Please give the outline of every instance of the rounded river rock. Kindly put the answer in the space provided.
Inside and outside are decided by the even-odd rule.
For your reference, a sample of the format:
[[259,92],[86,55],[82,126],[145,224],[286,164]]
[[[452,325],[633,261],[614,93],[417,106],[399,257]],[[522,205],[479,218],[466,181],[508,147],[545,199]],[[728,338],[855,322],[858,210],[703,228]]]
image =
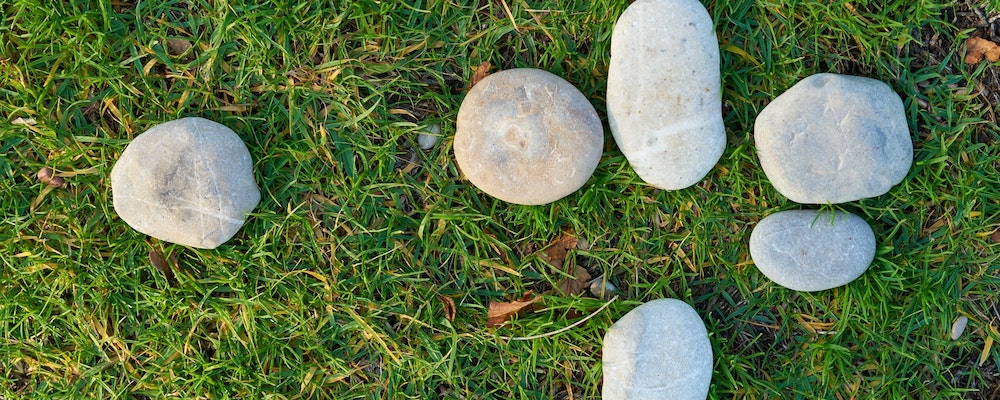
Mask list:
[[620,149],[640,178],[652,185],[667,190],[683,189],[701,181],[719,160],[725,148],[726,136],[722,118],[720,63],[719,47],[711,18],[703,5],[698,0],[638,0],[631,4],[617,21],[612,34],[607,96],[608,117],[611,131]]
[[755,142],[762,169],[777,190],[792,201],[811,204],[843,203],[882,195],[905,178],[913,160],[913,146],[901,98],[887,85],[877,80],[861,77],[822,73],[805,78],[772,101],[759,115],[755,123]]
[[603,346],[603,381],[602,398],[606,400],[627,399],[692,399],[703,400],[707,397],[712,374],[713,362],[712,348],[705,326],[697,312],[685,302],[674,299],[659,299],[644,304],[632,310],[614,324],[605,335]]
[[248,213],[259,203],[260,193],[253,176],[251,157],[245,145],[235,132],[223,125],[203,118],[189,117],[160,124],[137,136],[126,148],[112,169],[111,182],[114,209],[129,226],[140,232],[165,241],[200,248],[212,249],[230,239],[242,226]]
[[842,286],[856,279],[866,271],[874,259],[876,248],[875,236],[870,226],[861,218],[850,213],[813,210],[793,210],[775,213],[761,220],[752,231],[749,245],[751,257],[760,272],[779,285],[798,291],[820,291]]
[[516,204],[533,205],[549,203],[568,195],[583,186],[595,170],[603,150],[603,127],[595,110],[585,96],[570,83],[548,72],[536,69],[523,68],[500,71],[485,78],[474,86],[463,101],[458,114],[454,148],[456,159],[461,170],[476,187],[499,199]]

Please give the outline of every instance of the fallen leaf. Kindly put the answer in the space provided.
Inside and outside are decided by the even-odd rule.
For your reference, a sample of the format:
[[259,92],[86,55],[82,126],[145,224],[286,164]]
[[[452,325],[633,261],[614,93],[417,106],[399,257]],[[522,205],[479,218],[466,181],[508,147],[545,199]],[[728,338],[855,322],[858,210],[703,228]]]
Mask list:
[[166,39],[168,53],[172,56],[177,56],[181,55],[191,48],[193,44],[189,41],[184,39]]
[[1000,229],[997,230],[990,234],[990,240],[994,243],[1000,243]]
[[562,293],[566,295],[572,295],[582,293],[590,288],[592,277],[587,270],[579,266],[575,266],[575,270],[572,278],[565,278],[558,283],[557,289]]
[[49,167],[43,167],[37,174],[37,178],[42,182],[52,187],[58,188],[65,184],[65,180],[61,177],[56,175],[53,169]]
[[989,40],[977,37],[971,37],[966,42],[966,53],[965,62],[968,64],[975,64],[980,62],[985,57],[991,62],[997,62],[1000,58],[1000,46]]
[[177,255],[172,253],[169,257],[165,257],[161,251],[154,249],[149,252],[148,256],[151,264],[159,271],[164,274],[165,279],[167,280],[168,284],[173,285],[174,279],[172,267],[177,265]]
[[162,253],[158,250],[153,249],[149,252],[148,256],[151,263],[157,270],[163,273],[167,271],[169,267],[167,263],[166,259]]
[[578,247],[579,239],[571,232],[566,232],[550,244],[544,251],[544,259],[555,268],[571,276],[562,278],[555,288],[564,295],[570,295],[582,293],[589,288],[592,277],[587,270],[570,262],[567,266],[566,259],[569,250]]
[[987,335],[985,339],[984,347],[979,360],[978,366],[983,366],[988,359],[994,342],[994,340],[992,336]]
[[575,248],[578,242],[578,240],[572,232],[566,232],[554,241],[543,251],[545,260],[551,265],[557,268],[561,268],[563,265],[567,255],[568,250]]
[[490,302],[488,312],[487,326],[491,328],[499,327],[511,319],[515,315],[535,303],[541,300],[542,296],[533,296],[530,291],[523,295],[521,299],[508,302]]
[[438,295],[438,299],[443,303],[446,318],[448,321],[453,322],[455,318],[456,314],[456,306],[454,302],[450,297]]
[[485,78],[490,74],[491,65],[488,61],[484,61],[474,70],[473,76],[469,84],[468,88],[471,89],[475,85]]

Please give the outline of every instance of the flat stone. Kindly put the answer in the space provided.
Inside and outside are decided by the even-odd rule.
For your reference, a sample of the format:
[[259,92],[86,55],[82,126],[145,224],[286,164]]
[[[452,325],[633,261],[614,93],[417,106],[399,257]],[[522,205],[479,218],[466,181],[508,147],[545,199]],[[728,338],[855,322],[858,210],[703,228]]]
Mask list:
[[603,346],[603,379],[602,398],[606,400],[625,399],[692,399],[703,400],[707,398],[712,375],[713,363],[712,347],[705,326],[697,312],[685,302],[674,299],[659,299],[644,304],[632,310],[614,324],[605,335]]
[[640,178],[651,185],[668,190],[684,189],[701,181],[719,160],[725,148],[726,138],[722,117],[720,63],[719,48],[711,17],[698,0],[638,0],[631,4],[617,21],[612,34],[607,96],[608,117],[611,130],[618,146]]
[[483,79],[470,90],[458,112],[454,149],[457,162],[462,171],[475,186],[498,199],[517,204],[534,205],[549,203],[568,195],[583,186],[595,170],[603,150],[603,128],[596,111],[584,95],[572,85],[557,76],[542,70],[523,68],[498,72]]
[[762,169],[777,190],[792,201],[811,204],[836,204],[883,195],[907,176],[913,157],[913,146],[901,98],[887,85],[877,80],[861,77],[822,73],[805,78],[772,101],[759,115],[755,123],[755,141]]
[[437,143],[441,132],[439,124],[434,124],[425,130],[419,133],[417,139],[419,147],[424,150],[428,150],[434,147]]
[[845,285],[862,275],[874,260],[876,245],[874,233],[868,223],[858,216],[840,211],[836,212],[813,210],[793,210],[775,213],[761,220],[752,231],[749,245],[751,257],[760,272],[779,285],[793,290],[810,292],[825,290]]
[[254,209],[260,200],[260,192],[254,180],[251,157],[245,145],[235,132],[223,125],[203,118],[189,117],[160,124],[137,136],[126,148],[112,169],[111,182],[114,209],[127,224],[138,231],[164,241],[200,248],[212,249],[230,239],[242,226],[248,213]]

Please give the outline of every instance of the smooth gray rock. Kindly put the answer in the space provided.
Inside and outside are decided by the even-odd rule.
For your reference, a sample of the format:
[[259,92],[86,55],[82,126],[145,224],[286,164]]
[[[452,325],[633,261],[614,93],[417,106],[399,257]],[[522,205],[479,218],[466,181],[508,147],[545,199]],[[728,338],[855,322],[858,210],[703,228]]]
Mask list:
[[874,259],[876,248],[875,236],[870,226],[861,218],[850,213],[813,210],[792,210],[773,214],[760,221],[750,234],[750,255],[760,272],[779,285],[798,291],[820,291],[842,286],[856,279],[866,271]]
[[439,124],[432,125],[424,131],[419,133],[417,139],[419,147],[424,150],[428,150],[434,147],[437,143],[441,132]]
[[703,400],[707,398],[713,367],[712,347],[704,324],[693,308],[683,301],[672,299],[659,299],[644,304],[632,310],[614,324],[605,335],[603,346],[603,379],[602,398],[606,400],[629,399],[692,399]]
[[811,204],[842,203],[882,195],[905,178],[913,160],[913,146],[902,102],[899,96],[885,83],[868,78],[824,73],[807,77],[775,99],[760,113],[755,123],[755,142],[763,171],[776,189],[792,201]]
[[603,150],[603,127],[596,111],[584,95],[571,84],[551,73],[536,69],[521,68],[497,72],[483,79],[470,90],[463,102],[458,113],[454,149],[457,162],[462,171],[475,186],[498,199],[517,204],[536,205],[555,201],[579,189],[589,179],[596,168]]
[[718,161],[724,151],[726,138],[722,117],[720,65],[719,47],[711,18],[702,4],[696,0],[638,0],[631,4],[617,21],[612,34],[607,96],[608,117],[611,131],[620,149],[641,179],[654,186],[669,190],[683,189],[701,181]]
[[260,202],[260,192],[254,180],[250,154],[241,139],[230,128],[204,118],[188,117],[160,124],[137,136],[126,148],[112,169],[111,176],[113,203],[115,210],[128,225],[140,232],[165,241],[200,248],[212,249],[230,239],[244,223],[246,216]]

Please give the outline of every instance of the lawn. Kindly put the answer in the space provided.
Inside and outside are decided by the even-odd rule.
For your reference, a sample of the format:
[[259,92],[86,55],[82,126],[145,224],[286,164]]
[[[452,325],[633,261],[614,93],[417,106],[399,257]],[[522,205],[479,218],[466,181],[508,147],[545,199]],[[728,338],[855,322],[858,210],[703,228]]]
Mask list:
[[[488,61],[494,70],[535,66],[573,82],[591,101],[606,125],[605,98],[611,29],[628,2],[551,0],[275,1],[263,6],[235,0],[74,1],[0,0],[0,398],[530,398],[598,398],[601,386],[601,344],[611,323],[646,300],[671,297],[693,305],[707,325],[715,356],[710,398],[937,399],[1000,399],[1000,254],[1000,133],[996,115],[1000,97],[1000,63],[964,63],[965,40],[973,35],[1000,42],[1000,6],[981,1],[705,1],[720,39],[727,148],[716,168],[698,185],[679,191],[657,190],[637,178],[605,128],[604,157],[582,190],[547,206],[518,206],[495,200],[470,185],[456,165],[452,148],[457,111],[477,66]],[[750,230],[761,218],[781,210],[805,208],[775,192],[760,168],[753,142],[753,119],[771,100],[799,80],[815,72],[839,72],[884,80],[903,98],[914,144],[915,161],[905,181],[878,198],[834,206],[862,216],[875,230],[878,255],[867,273],[847,286],[815,293],[796,293],[768,281],[747,254]],[[253,157],[263,200],[234,239],[214,250],[200,250],[158,241],[128,228],[111,207],[110,170],[129,141],[155,124],[184,116],[202,116],[230,126],[244,139]],[[580,244],[566,260],[617,285],[619,298],[589,320],[560,334],[524,341],[504,340],[559,330],[598,310],[607,301],[588,293],[565,295],[553,289],[565,276],[543,260],[544,248],[564,235],[576,235]],[[487,304],[517,299],[529,292],[542,295],[541,303],[499,328],[486,327]],[[417,147],[417,134],[438,124],[442,139],[429,151]],[[46,165],[61,174],[68,184],[54,189],[35,177]],[[949,338],[953,320],[967,315],[970,326],[957,341]]]

